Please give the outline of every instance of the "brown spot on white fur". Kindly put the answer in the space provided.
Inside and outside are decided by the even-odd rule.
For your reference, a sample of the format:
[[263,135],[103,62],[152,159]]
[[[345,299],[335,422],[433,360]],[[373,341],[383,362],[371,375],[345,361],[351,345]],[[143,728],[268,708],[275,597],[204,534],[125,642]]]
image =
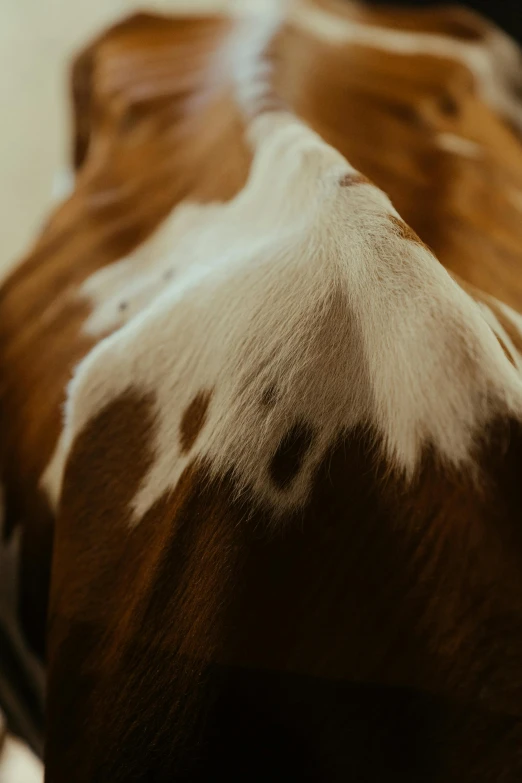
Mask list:
[[356,185],[365,184],[372,184],[368,178],[362,174],[358,172],[350,172],[344,175],[343,175],[338,184],[342,187],[351,187]]
[[272,408],[276,404],[278,396],[277,391],[275,384],[269,384],[263,391],[260,402],[263,407],[268,408]]
[[197,394],[184,412],[180,426],[180,439],[182,451],[186,453],[190,451],[194,445],[205,423],[208,408],[211,398],[211,392],[205,391]]
[[426,246],[414,230],[404,221],[394,215],[388,215],[389,219],[398,234],[401,238],[419,245],[424,248],[426,248]]
[[496,335],[498,341],[506,357],[511,364],[515,367],[517,366],[515,361],[513,357],[507,347],[505,343],[499,335]]
[[284,490],[288,488],[297,476],[312,445],[314,437],[312,428],[304,422],[296,422],[283,437],[270,463],[269,472],[271,479],[279,489]]

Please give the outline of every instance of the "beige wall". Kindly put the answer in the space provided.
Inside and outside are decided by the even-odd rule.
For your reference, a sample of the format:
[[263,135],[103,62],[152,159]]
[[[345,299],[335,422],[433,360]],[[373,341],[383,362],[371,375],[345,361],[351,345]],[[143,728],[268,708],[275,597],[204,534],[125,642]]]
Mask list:
[[64,167],[68,155],[67,104],[67,64],[72,54],[100,29],[111,21],[140,8],[199,10],[229,5],[227,0],[160,0],[138,3],[134,0],[0,0],[0,278],[25,250],[48,211],[56,172]]

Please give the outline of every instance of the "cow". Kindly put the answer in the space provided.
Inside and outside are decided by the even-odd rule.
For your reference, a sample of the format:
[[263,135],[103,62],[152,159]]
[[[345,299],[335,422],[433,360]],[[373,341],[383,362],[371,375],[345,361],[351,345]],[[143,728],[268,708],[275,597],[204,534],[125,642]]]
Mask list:
[[406,15],[319,0],[302,0],[281,14],[183,19],[137,15],[106,33],[79,57],[73,69],[76,179],[74,192],[53,215],[32,252],[4,284],[0,297],[0,376],[2,380],[2,465],[6,537],[20,533],[20,608],[28,644],[47,665],[46,782],[110,783],[227,780],[381,781],[385,776],[418,783],[519,781],[522,773],[522,347],[521,230],[522,156],[516,46],[482,20],[459,10]]

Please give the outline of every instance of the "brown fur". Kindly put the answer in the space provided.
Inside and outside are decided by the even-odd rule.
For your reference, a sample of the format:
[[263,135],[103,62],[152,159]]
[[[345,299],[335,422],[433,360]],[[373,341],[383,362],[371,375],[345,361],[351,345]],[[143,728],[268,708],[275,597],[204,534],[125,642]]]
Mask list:
[[271,460],[269,468],[269,474],[271,479],[280,490],[288,489],[300,471],[307,454],[312,445],[314,438],[313,432],[306,422],[300,421],[294,424],[286,433],[282,439]]
[[[190,195],[200,201],[231,198],[244,183],[250,162],[237,112],[226,95],[218,95],[196,110],[189,108],[190,90],[197,91],[204,87],[202,68],[227,27],[221,20],[169,22],[158,17],[139,17],[106,34],[81,57],[73,75],[80,80],[76,145],[86,154],[74,194],[52,217],[29,257],[15,270],[0,292],[0,376],[2,380],[2,477],[6,490],[6,515],[8,528],[24,523],[23,570],[43,577],[29,579],[40,619],[37,632],[32,622],[29,632],[36,650],[44,653],[42,601],[48,592],[48,570],[39,561],[47,562],[53,541],[50,513],[36,485],[51,456],[60,432],[65,389],[74,367],[95,342],[80,331],[89,313],[88,304],[77,297],[80,285],[90,274],[133,250],[148,235],[177,203]],[[155,53],[169,80],[159,84],[156,69],[152,81],[144,64],[151,68],[150,53]],[[179,55],[176,40],[190,47],[192,35],[192,69],[188,74],[185,54]],[[121,70],[106,69],[104,62],[120,62]],[[132,124],[122,119],[131,112],[136,117]],[[128,59],[134,65],[128,73],[125,64]],[[97,82],[89,81],[89,75],[97,74]],[[165,50],[169,52],[167,64],[163,63]],[[143,96],[136,101],[131,91]]]
[[[130,780],[149,769],[168,769],[178,741],[184,739],[192,691],[196,697],[202,674],[213,653],[217,618],[229,580],[227,575],[239,544],[222,489],[208,488],[204,466],[192,465],[186,470],[173,493],[160,499],[134,529],[128,529],[131,521],[130,501],[152,460],[150,435],[153,425],[153,400],[129,389],[128,394],[114,401],[93,420],[79,437],[68,465],[56,540],[53,597],[50,618],[49,730],[47,748],[47,779],[54,781]],[[153,762],[147,755],[151,744],[158,743],[163,754]],[[83,746],[92,750],[84,756],[76,740],[82,726]],[[106,459],[116,468],[109,475],[105,470]],[[89,586],[94,584],[102,601],[96,600]],[[76,481],[83,474],[82,491],[77,491]],[[125,762],[114,749],[125,748]],[[169,672],[167,681],[158,675],[160,671]]]
[[390,215],[389,218],[400,237],[409,241],[420,245],[425,247],[424,243],[420,239],[416,233],[410,226],[401,219],[394,216],[395,215]]
[[199,434],[204,425],[206,419],[208,407],[211,399],[211,393],[207,392],[200,392],[194,398],[186,410],[183,416],[180,427],[180,438],[182,450],[185,453],[190,451],[196,441]]
[[404,7],[399,4],[394,5],[380,6],[370,3],[365,4],[357,3],[346,3],[341,0],[315,0],[317,5],[331,11],[340,16],[381,27],[416,32],[421,32],[448,36],[466,41],[472,41],[483,40],[490,29],[490,25],[479,15],[468,9],[454,5],[447,4],[432,8],[414,8]]
[[364,184],[372,184],[368,178],[363,175],[359,173],[350,173],[343,176],[338,184],[342,187],[350,187],[355,185]]
[[[129,504],[151,465],[155,399],[132,388],[91,420],[75,442],[67,467],[54,545],[52,601],[49,626],[48,783],[206,780],[220,772],[232,779],[253,781],[281,735],[281,751],[270,773],[288,759],[287,779],[380,781],[397,773],[403,783],[516,783],[521,777],[522,542],[519,468],[522,457],[519,425],[500,421],[478,447],[479,479],[447,471],[429,452],[411,489],[387,470],[371,432],[342,433],[318,471],[306,509],[277,523],[245,493],[239,497],[231,472],[211,481],[209,466],[192,462],[172,492],[163,496],[136,526]],[[139,15],[102,36],[78,59],[74,72],[78,182],[75,193],[53,216],[30,256],[12,275],[0,295],[0,359],[3,466],[9,524],[24,523],[26,604],[38,615],[30,623],[42,643],[46,590],[53,522],[36,486],[58,437],[66,383],[74,366],[93,343],[80,333],[89,308],[74,295],[88,275],[130,252],[182,199],[228,200],[244,185],[250,164],[241,121],[226,86],[211,95],[202,67],[229,25],[218,19],[191,21]],[[482,103],[464,66],[426,56],[402,57],[355,46],[334,48],[294,29],[285,29],[272,48],[279,94],[389,195],[406,222],[394,221],[402,237],[427,242],[451,271],[514,306],[522,307],[520,216],[509,195],[522,190],[522,147],[503,119]],[[400,699],[378,734],[372,715],[351,717],[336,746],[331,743],[339,724],[321,694],[331,685],[338,703],[346,684],[371,684],[386,693],[408,691],[428,698],[426,742],[437,758],[413,761],[415,742],[402,746],[392,731],[403,706]],[[285,432],[265,472],[283,493],[297,476],[314,436],[305,420]],[[401,24],[470,39],[483,34],[467,16],[434,14],[401,16]],[[189,451],[204,424],[207,399],[198,395],[180,422],[181,446]],[[484,154],[475,159],[455,156],[437,146],[437,135],[447,131],[479,143]],[[250,690],[234,723],[234,678],[264,671],[266,687]],[[242,751],[241,723],[251,723],[259,734],[259,752],[246,754],[245,767],[230,771]],[[366,758],[359,756],[357,720],[376,744]],[[399,743],[394,762],[381,752],[387,734]],[[260,405],[274,406],[278,389],[259,389]],[[379,24],[396,24],[396,17],[375,11]],[[225,751],[211,743],[214,729],[225,740]],[[297,684],[292,705],[287,677]]]
[[[517,309],[522,311],[522,279],[518,272],[521,257],[522,235],[520,211],[510,196],[522,192],[522,144],[508,123],[480,100],[470,72],[461,64],[427,55],[403,56],[362,46],[333,46],[297,29],[280,36],[279,69],[276,75],[278,88],[301,115],[328,141],[341,151],[352,164],[389,195],[399,213],[449,270]],[[439,133],[450,133],[477,143],[481,152],[477,159],[456,155],[441,148],[436,140]],[[410,25],[423,25],[424,15],[408,10]]]
[[[48,759],[48,777],[54,783],[74,778],[79,781],[168,780],[198,765],[193,742],[202,750],[211,741],[197,717],[219,690],[216,721],[226,721],[227,683],[221,685],[210,663],[251,671],[282,672],[323,682],[368,682],[386,689],[404,688],[432,695],[443,717],[437,730],[436,779],[425,767],[417,780],[490,782],[502,771],[507,782],[519,780],[518,748],[522,735],[520,708],[522,635],[521,535],[518,524],[522,503],[516,466],[522,456],[519,426],[500,423],[484,444],[480,493],[471,477],[447,473],[430,454],[411,490],[395,477],[382,475],[369,434],[350,432],[332,449],[317,474],[307,509],[277,525],[247,497],[238,502],[229,476],[210,482],[204,466],[190,466],[171,495],[162,498],[131,531],[129,501],[150,461],[151,401],[131,392],[101,412],[79,437],[69,463],[57,536],[51,629]],[[328,762],[340,770],[353,750],[347,734],[344,746]],[[338,780],[322,770],[310,780]],[[319,734],[308,751],[321,754]]]

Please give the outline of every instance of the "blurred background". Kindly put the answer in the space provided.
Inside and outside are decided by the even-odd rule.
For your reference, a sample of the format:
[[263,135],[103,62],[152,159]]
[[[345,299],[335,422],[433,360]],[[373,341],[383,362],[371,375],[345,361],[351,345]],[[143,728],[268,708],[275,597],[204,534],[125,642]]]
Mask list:
[[[68,63],[75,52],[98,32],[114,20],[139,9],[147,8],[165,12],[181,9],[193,13],[240,4],[242,0],[144,0],[140,3],[135,0],[0,0],[0,203],[2,222],[0,237],[0,280],[25,250],[47,214],[54,194],[59,193],[68,161],[69,148]],[[487,14],[514,36],[522,39],[522,0],[472,0],[463,3]],[[437,5],[433,0],[405,0],[391,3],[387,0],[377,0],[377,4],[420,6]]]

